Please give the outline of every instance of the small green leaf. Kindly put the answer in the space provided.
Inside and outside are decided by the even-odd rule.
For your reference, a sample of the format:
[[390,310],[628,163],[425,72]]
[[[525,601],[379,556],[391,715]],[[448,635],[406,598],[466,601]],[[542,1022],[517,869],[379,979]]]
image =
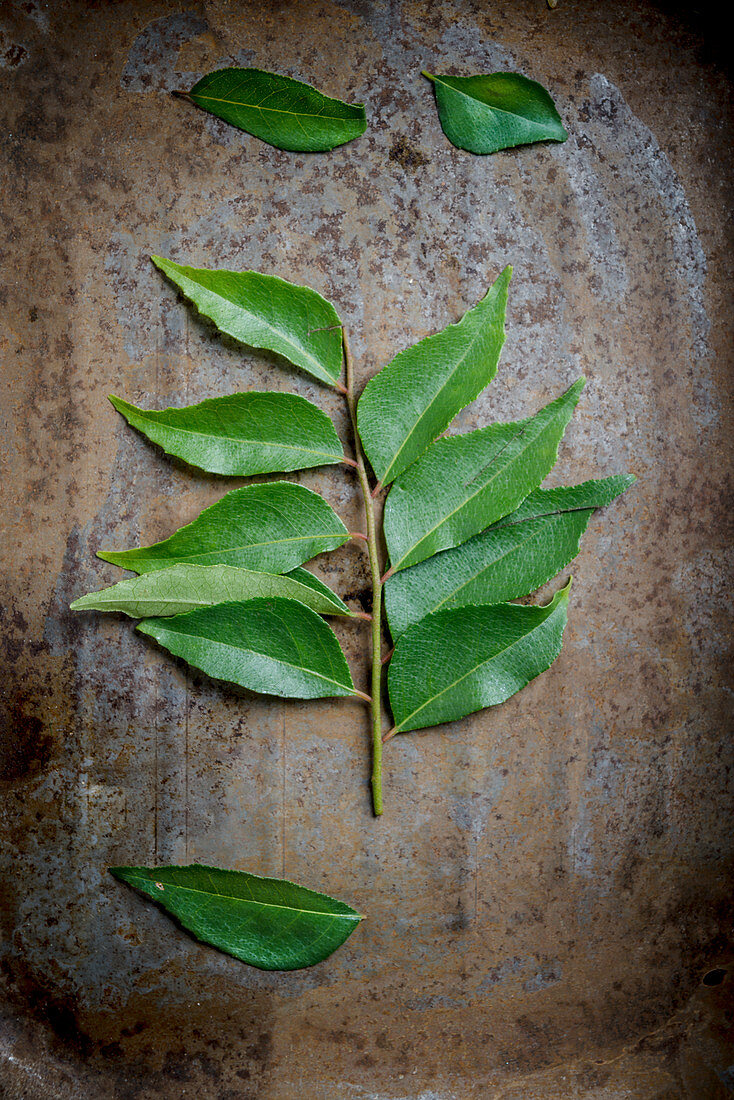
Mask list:
[[517,73],[504,72],[466,77],[422,73],[433,83],[442,130],[454,146],[478,154],[488,154],[507,148],[542,141],[564,142],[568,136],[549,93],[540,84]]
[[180,409],[170,408],[160,411],[143,410],[115,396],[110,396],[110,401],[129,423],[166,452],[179,458],[191,465],[208,472],[236,476],[246,476],[275,472],[285,472],[337,463],[343,460],[343,448],[330,418],[316,406],[302,397],[288,393],[248,392],[206,400]]
[[[286,574],[286,576],[296,582],[313,590],[330,610],[320,611],[319,614],[355,615],[341,599],[338,595],[331,590],[325,583],[309,571],[301,567],[297,567]],[[306,603],[305,598],[300,601]],[[313,610],[319,610],[315,606]]]
[[97,557],[138,573],[164,569],[174,564],[231,565],[266,573],[285,573],[318,554],[341,546],[349,537],[346,528],[327,503],[317,494],[301,486],[287,482],[247,485],[232,491],[166,540],[147,547],[118,551],[99,551]]
[[260,969],[267,970],[291,970],[313,965],[325,959],[344,943],[363,917],[346,904],[283,879],[271,879],[244,872],[194,864],[189,866],[135,867],[112,867],[108,870],[116,878],[146,895],[175,917],[179,923],[197,939]]
[[362,134],[367,128],[364,105],[350,104],[328,97],[311,85],[282,75],[253,68],[227,68],[208,74],[195,84],[189,94],[194,103],[227,122],[280,149],[301,152],[323,152],[348,142]]
[[358,430],[367,456],[381,484],[390,483],[413,463],[449,424],[459,411],[473,401],[495,376],[505,336],[504,323],[508,290],[512,269],[508,266],[500,275],[483,299],[458,322],[402,351],[367,384],[358,404]]
[[314,290],[293,284],[274,276],[251,272],[233,272],[226,270],[198,269],[178,264],[159,256],[151,256],[152,261],[182,292],[189,301],[222,332],[251,347],[275,352],[321,381],[335,387],[341,373],[342,361],[341,323],[333,306]]
[[295,600],[278,598],[260,598],[205,607],[170,618],[145,619],[136,629],[153,637],[170,652],[214,678],[230,682],[259,693],[307,699],[336,696],[356,695],[349,668],[335,634],[319,615]]
[[[134,618],[177,615],[202,607],[226,602],[245,601],[259,597],[279,597],[296,600],[322,615],[353,615],[335,594],[305,570],[299,569],[287,575],[270,574],[224,565],[207,566],[193,565],[175,565],[168,568],[146,573],[141,576],[124,580],[102,591],[86,595],[71,603],[71,609],[77,611],[93,610],[124,613]],[[306,576],[316,583],[300,582],[295,573]]]
[[558,446],[578,400],[585,381],[581,377],[566,393],[540,410],[535,416],[522,421],[497,424],[463,435],[442,439],[431,445],[423,456],[394,483],[386,502],[383,524],[393,572],[415,564],[442,550],[459,545],[484,528],[516,509],[528,494],[539,485],[556,462]]
[[492,606],[465,607],[436,612],[410,628],[398,639],[388,672],[388,691],[395,724],[391,734],[401,733],[449,722],[489,706],[503,702],[548,668],[560,653],[571,581],[544,608],[506,603]]
[[549,490],[537,489],[517,509],[480,534],[459,546],[442,552],[389,578],[385,585],[385,606],[391,633],[395,639],[412,625],[433,612],[455,607],[498,604],[527,595],[544,584],[569,563],[578,552],[581,537],[595,508],[608,504],[636,480],[632,475],[621,475]]

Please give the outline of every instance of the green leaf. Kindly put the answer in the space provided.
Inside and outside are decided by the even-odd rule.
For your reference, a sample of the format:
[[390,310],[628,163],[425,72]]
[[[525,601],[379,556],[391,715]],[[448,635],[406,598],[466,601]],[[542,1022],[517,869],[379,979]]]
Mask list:
[[318,554],[341,546],[349,537],[346,528],[327,503],[317,494],[299,485],[281,481],[265,484],[250,485],[232,491],[166,540],[147,547],[118,551],[99,551],[97,557],[138,573],[167,568],[173,564],[231,565],[268,573],[285,573]]
[[250,873],[194,864],[189,866],[137,867],[110,867],[113,876],[149,897],[170,914],[197,939],[260,969],[267,970],[291,970],[313,965],[325,959],[344,943],[363,917],[346,904],[283,879],[264,878]]
[[129,423],[167,453],[207,472],[236,476],[246,476],[274,472],[284,472],[342,462],[343,448],[330,418],[316,406],[302,397],[287,393],[247,392],[207,400],[180,409],[170,408],[160,411],[143,410],[115,396],[110,396],[110,401]]
[[367,128],[365,110],[363,104],[350,104],[328,97],[311,85],[279,74],[251,68],[227,68],[208,74],[195,84],[189,94],[194,103],[227,122],[280,149],[299,152],[323,152],[348,142],[362,134]]
[[379,481],[386,485],[408,468],[445,429],[460,410],[473,401],[494,378],[505,337],[504,322],[508,290],[512,269],[508,266],[500,275],[483,299],[458,322],[402,351],[367,384],[358,404],[358,429],[366,454]]
[[391,633],[395,639],[410,626],[436,611],[457,607],[496,604],[522,597],[542,586],[568,564],[578,552],[581,537],[595,508],[608,504],[636,480],[632,475],[620,475],[549,490],[537,489],[527,497],[518,510],[509,514],[485,531],[459,546],[445,551],[389,578],[385,585],[385,606]]
[[295,600],[279,598],[260,598],[247,601],[223,603],[168,618],[145,619],[136,629],[153,637],[169,651],[214,678],[234,683],[258,693],[307,699],[324,697],[356,695],[349,668],[335,634],[319,615]]
[[151,260],[194,306],[222,332],[251,347],[275,352],[321,381],[335,387],[341,373],[342,361],[341,323],[334,307],[314,290],[293,284],[274,276],[251,272],[233,272],[226,270],[198,269],[178,264],[159,256],[151,256]]
[[259,597],[279,597],[296,600],[322,615],[353,615],[351,611],[325,585],[300,582],[295,572],[316,580],[312,575],[301,569],[286,575],[269,574],[225,565],[206,566],[194,565],[175,565],[168,568],[154,571],[135,578],[126,579],[102,591],[85,595],[71,604],[71,610],[82,611],[93,610],[111,612],[122,612],[134,618],[177,615],[202,607],[231,601],[245,601]]
[[457,608],[434,613],[409,629],[398,639],[388,672],[388,690],[395,723],[391,735],[453,721],[483,708],[503,702],[548,668],[559,654],[567,615],[570,582],[544,607],[509,604]]
[[395,482],[385,503],[384,529],[393,572],[415,564],[442,550],[459,545],[484,528],[516,509],[528,494],[539,485],[556,462],[558,446],[584,385],[581,377],[565,394],[543,408],[533,417],[522,421],[497,424],[463,435],[442,439],[431,445],[424,455]]
[[504,72],[466,77],[422,73],[433,83],[442,130],[454,146],[478,154],[488,154],[507,148],[542,141],[564,142],[568,136],[549,93],[540,84],[517,73]]
[[[301,567],[297,567],[285,575],[300,584],[310,588],[319,596],[331,610],[325,611],[320,611],[321,614],[354,615],[355,613],[351,611],[338,595],[331,590],[326,584],[309,571]],[[306,603],[305,598],[300,601]],[[315,606],[313,610],[319,610]]]

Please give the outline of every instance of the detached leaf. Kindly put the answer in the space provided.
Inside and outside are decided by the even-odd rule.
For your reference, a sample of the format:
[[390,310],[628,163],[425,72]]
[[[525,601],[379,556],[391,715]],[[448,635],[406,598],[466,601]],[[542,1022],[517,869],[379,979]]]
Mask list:
[[504,323],[508,288],[512,270],[508,265],[483,299],[458,322],[402,351],[367,384],[358,404],[358,429],[366,454],[379,481],[386,485],[407,469],[446,428],[460,410],[472,402],[494,378],[505,337]]
[[179,409],[171,408],[160,411],[143,410],[115,396],[110,396],[110,401],[129,423],[167,453],[207,472],[236,476],[246,476],[274,472],[286,472],[340,462],[343,458],[343,448],[330,418],[314,404],[299,396],[285,393],[247,392],[208,400]]
[[208,74],[195,84],[189,94],[194,103],[227,122],[280,149],[301,152],[323,152],[350,141],[367,130],[364,105],[350,104],[328,97],[309,84],[282,75],[253,68],[227,68]]
[[177,615],[202,607],[231,601],[245,601],[259,597],[279,597],[296,600],[320,614],[352,616],[352,612],[325,585],[300,582],[294,573],[303,574],[316,582],[316,577],[300,569],[286,575],[268,574],[230,566],[176,565],[125,580],[102,591],[86,595],[71,603],[71,609],[78,611],[92,610],[124,613],[134,618]]
[[314,290],[293,284],[276,277],[255,272],[233,272],[225,270],[198,269],[181,265],[159,256],[151,256],[152,261],[182,292],[189,301],[222,332],[251,347],[275,352],[321,381],[334,386],[341,372],[342,360],[341,323],[334,307]]
[[454,146],[478,154],[488,154],[507,148],[546,140],[564,142],[568,136],[549,93],[540,84],[517,73],[504,72],[466,77],[422,73],[433,83],[442,130]]
[[547,605],[538,607],[509,604],[451,609],[434,613],[409,629],[398,639],[388,672],[388,691],[395,724],[391,733],[402,733],[452,721],[489,706],[505,701],[551,665],[561,650],[571,581]]
[[363,918],[346,904],[288,881],[261,877],[250,873],[194,864],[189,866],[137,867],[110,867],[113,877],[144,893],[177,919],[179,923],[197,939],[262,970],[291,970],[313,965],[327,958],[348,938]]
[[385,584],[385,605],[391,632],[395,639],[410,626],[436,611],[455,607],[497,604],[524,596],[542,586],[568,564],[578,552],[581,537],[595,508],[608,504],[635,481],[632,475],[622,475],[549,490],[538,489],[529,495],[517,510],[462,545],[445,551],[391,577]]
[[439,440],[431,446],[418,462],[395,482],[386,501],[384,517],[384,530],[393,571],[404,569],[448,548],[459,545],[484,528],[516,509],[528,494],[539,485],[555,463],[559,444],[579,398],[585,380],[581,377],[564,395],[543,408],[534,417],[521,421],[494,425],[463,435]]
[[229,493],[167,539],[151,546],[120,551],[99,551],[97,557],[138,573],[164,569],[174,564],[231,565],[266,573],[285,573],[325,550],[333,550],[348,540],[347,530],[328,504],[317,494],[301,486],[286,481],[244,486]]
[[295,600],[272,598],[218,604],[169,618],[145,619],[137,628],[141,633],[152,636],[169,651],[214,678],[234,683],[258,693],[307,699],[336,696],[356,695],[349,668],[335,634],[319,615]]

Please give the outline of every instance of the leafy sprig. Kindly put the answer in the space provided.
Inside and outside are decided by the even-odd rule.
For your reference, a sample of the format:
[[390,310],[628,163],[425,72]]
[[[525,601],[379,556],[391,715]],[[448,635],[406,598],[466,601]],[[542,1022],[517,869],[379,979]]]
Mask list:
[[[373,808],[382,814],[382,744],[397,734],[443,724],[506,700],[549,667],[560,652],[569,603],[570,581],[544,606],[514,605],[563,569],[575,555],[594,508],[608,504],[635,480],[627,474],[548,490],[539,487],[556,462],[559,445],[583,389],[583,378],[525,420],[492,424],[469,433],[437,438],[495,376],[505,336],[504,323],[511,269],[504,270],[482,300],[458,322],[397,354],[358,395],[348,337],[333,305],[312,290],[265,274],[198,269],[154,256],[154,263],[218,329],[248,346],[272,351],[344,395],[352,427],[354,459],[348,457],[329,417],[314,404],[292,394],[249,392],[220,397],[183,408],[149,412],[114,396],[111,401],[131,425],[165,451],[204,471],[244,477],[342,463],[356,474],[364,501],[366,534],[351,533],[322,496],[288,480],[256,483],[233,490],[167,539],[150,546],[98,553],[100,557],[140,575],[75,601],[75,610],[118,610],[143,620],[137,628],[174,654],[213,677],[262,693],[303,699],[347,696],[370,706]],[[317,554],[337,550],[352,537],[366,546],[372,587],[371,613],[354,611],[302,566]],[[371,694],[358,691],[337,636],[322,616],[351,616],[371,621]],[[383,732],[384,665],[393,726]],[[383,644],[383,609],[395,644],[394,652]]]

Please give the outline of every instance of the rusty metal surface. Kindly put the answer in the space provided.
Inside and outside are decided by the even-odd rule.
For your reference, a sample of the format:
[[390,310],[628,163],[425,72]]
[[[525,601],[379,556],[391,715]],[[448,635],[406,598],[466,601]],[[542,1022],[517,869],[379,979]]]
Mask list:
[[[412,1100],[725,1097],[734,1088],[730,984],[701,985],[711,967],[726,968],[731,914],[732,813],[727,701],[730,292],[728,265],[729,84],[693,28],[651,3],[513,2],[323,0],[319,3],[18,2],[0,5],[3,133],[2,309],[3,651],[0,1095],[15,1098]],[[592,522],[577,564],[566,646],[555,667],[503,707],[389,745],[384,819],[369,815],[365,716],[350,702],[283,703],[230,692],[170,660],[120,619],[70,615],[70,599],[117,576],[93,551],[162,538],[230,487],[172,464],[125,427],[105,399],[109,392],[162,406],[255,386],[294,390],[320,402],[347,433],[341,401],[301,376],[222,341],[193,317],[147,261],[152,251],[203,265],[259,269],[312,285],[333,299],[349,326],[362,382],[398,349],[455,319],[478,298],[506,261],[515,264],[506,345],[497,382],[456,421],[460,429],[529,413],[584,371],[590,381],[563,450],[558,479],[633,469],[639,486]],[[369,916],[343,949],[312,971],[267,976],[188,939],[167,918],[104,873],[109,863],[207,861],[288,877],[345,898]],[[281,153],[168,96],[205,71],[229,62],[278,69],[368,106],[369,133],[326,157]],[[467,72],[517,67],[550,86],[572,137],[567,143],[475,159],[446,143],[421,68]],[[368,585],[362,552],[351,546],[322,561],[322,575],[354,600]],[[360,504],[349,478],[334,470],[303,473],[355,528]],[[359,684],[365,680],[365,628],[340,629]]]

